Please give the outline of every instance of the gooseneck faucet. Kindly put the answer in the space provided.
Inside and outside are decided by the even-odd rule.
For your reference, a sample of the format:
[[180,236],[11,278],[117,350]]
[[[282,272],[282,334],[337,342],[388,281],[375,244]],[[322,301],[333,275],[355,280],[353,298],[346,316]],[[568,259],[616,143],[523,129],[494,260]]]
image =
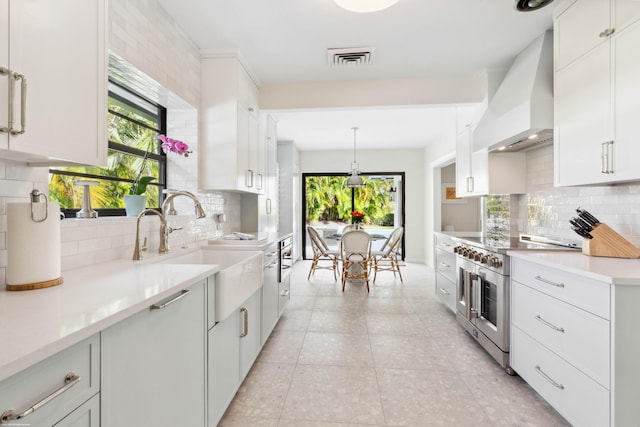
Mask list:
[[200,219],[206,217],[206,213],[202,207],[200,202],[194,194],[187,191],[174,191],[165,199],[162,205],[162,212],[155,209],[145,209],[138,215],[136,229],[136,236],[134,249],[133,260],[138,260],[142,259],[142,248],[140,244],[139,234],[140,222],[141,218],[148,213],[152,213],[158,216],[160,220],[160,240],[158,253],[163,254],[169,252],[169,235],[172,231],[181,229],[179,228],[171,228],[168,224],[167,217],[169,209],[168,208],[171,204],[174,198],[178,196],[185,196],[191,199],[194,203],[196,218]]

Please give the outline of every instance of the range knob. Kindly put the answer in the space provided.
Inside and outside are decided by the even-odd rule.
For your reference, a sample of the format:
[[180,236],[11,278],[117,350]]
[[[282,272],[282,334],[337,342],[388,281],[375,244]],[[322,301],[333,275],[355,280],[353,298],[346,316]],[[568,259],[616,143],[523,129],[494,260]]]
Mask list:
[[480,254],[476,259],[478,261],[482,264],[487,264],[488,258],[488,256],[484,254]]
[[488,259],[487,264],[490,266],[498,268],[502,266],[502,261],[500,258],[493,256]]
[[474,250],[468,250],[470,251],[466,254],[467,258],[472,259],[476,256],[477,252]]
[[454,246],[453,252],[456,253],[461,253],[461,252],[463,248],[462,246],[456,246],[455,248]]

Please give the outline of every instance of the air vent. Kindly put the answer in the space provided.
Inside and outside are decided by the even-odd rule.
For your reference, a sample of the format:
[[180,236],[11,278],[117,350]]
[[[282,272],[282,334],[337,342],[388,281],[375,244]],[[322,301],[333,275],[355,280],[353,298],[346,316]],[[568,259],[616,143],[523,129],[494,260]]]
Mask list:
[[360,47],[358,48],[332,48],[327,50],[328,56],[328,61],[331,66],[346,66],[367,65],[372,63],[375,55],[375,47]]

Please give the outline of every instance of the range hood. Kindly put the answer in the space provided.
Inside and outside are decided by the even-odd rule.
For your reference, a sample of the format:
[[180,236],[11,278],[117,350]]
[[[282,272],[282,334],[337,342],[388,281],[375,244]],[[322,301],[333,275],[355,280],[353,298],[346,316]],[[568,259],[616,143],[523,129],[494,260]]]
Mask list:
[[473,135],[473,151],[486,148],[490,151],[521,151],[528,148],[545,145],[553,141],[553,32],[549,30],[539,37],[519,54],[492,98],[489,101],[487,109],[478,123]]

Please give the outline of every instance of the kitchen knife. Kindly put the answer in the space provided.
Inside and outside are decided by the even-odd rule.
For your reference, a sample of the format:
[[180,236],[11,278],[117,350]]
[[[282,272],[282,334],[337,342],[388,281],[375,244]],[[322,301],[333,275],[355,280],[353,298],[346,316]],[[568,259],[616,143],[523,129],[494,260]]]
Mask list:
[[579,217],[572,217],[570,221],[571,224],[579,228],[588,233],[589,232],[593,230],[593,227],[588,222],[583,219]]
[[578,227],[572,226],[571,228],[579,235],[584,238],[591,239],[593,239],[593,236],[587,232],[582,229]]
[[580,218],[581,218],[592,226],[595,226],[601,222],[595,217],[587,211],[581,208],[577,208],[576,211],[578,214]]

